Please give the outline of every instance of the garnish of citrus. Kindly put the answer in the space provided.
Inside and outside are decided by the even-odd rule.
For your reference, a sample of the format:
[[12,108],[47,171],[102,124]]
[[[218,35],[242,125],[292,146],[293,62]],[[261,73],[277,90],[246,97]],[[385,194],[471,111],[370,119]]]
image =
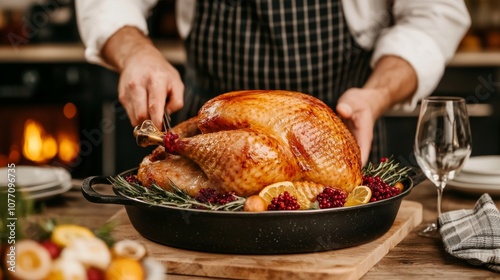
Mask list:
[[282,194],[286,191],[292,196],[296,198],[301,210],[309,209],[311,205],[311,202],[303,193],[299,192],[292,182],[288,181],[282,181],[284,182],[279,182],[271,184],[262,189],[259,195],[266,203],[268,205],[270,204],[273,198],[277,197]]
[[357,186],[350,192],[346,199],[344,206],[354,206],[368,203],[369,202],[372,195],[372,192],[370,188],[366,186]]
[[16,242],[16,263],[15,270],[8,270],[8,279],[25,279],[40,280],[45,278],[45,276],[49,274],[52,264],[52,260],[48,251],[38,243],[29,239],[24,239]]
[[71,224],[64,224],[55,226],[51,235],[51,241],[60,246],[65,247],[72,243],[75,239],[84,238],[95,237],[94,233],[89,229],[85,227],[77,225]]
[[118,258],[113,260],[108,268],[105,273],[105,280],[121,280],[125,279],[130,280],[141,280],[145,278],[145,273],[143,268],[139,261],[134,259],[124,258]]

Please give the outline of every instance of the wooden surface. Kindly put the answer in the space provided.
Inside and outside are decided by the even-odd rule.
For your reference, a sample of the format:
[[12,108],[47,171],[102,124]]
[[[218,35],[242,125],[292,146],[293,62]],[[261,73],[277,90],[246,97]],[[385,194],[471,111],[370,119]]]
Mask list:
[[366,244],[345,249],[302,254],[276,255],[239,255],[204,253],[200,252],[178,249],[152,242],[141,236],[132,226],[124,209],[120,211],[110,219],[121,224],[115,228],[114,236],[117,240],[126,239],[133,239],[145,244],[151,257],[163,263],[168,273],[203,276],[245,279],[284,279],[358,279],[363,275],[422,221],[422,204],[415,202],[403,201],[393,226],[386,234],[376,240]]
[[[361,280],[378,279],[500,279],[500,274],[481,267],[474,267],[459,259],[452,257],[444,251],[441,241],[418,236],[413,230],[377,263],[362,276]],[[31,220],[37,220],[51,218],[72,222],[94,228],[104,223],[124,207],[120,205],[93,204],[87,201],[83,197],[78,185],[80,181],[75,180],[75,187],[65,194],[44,202],[42,213],[31,217]],[[424,182],[413,189],[411,193],[404,200],[417,201],[423,205],[423,223],[435,220],[436,216],[436,188],[428,182]],[[449,189],[445,189],[443,200],[443,211],[472,208],[480,195],[463,194]],[[185,276],[170,274],[165,278],[169,280],[210,279],[206,277]],[[99,192],[111,194],[109,187],[98,187]],[[500,197],[493,197],[497,207],[500,207]]]

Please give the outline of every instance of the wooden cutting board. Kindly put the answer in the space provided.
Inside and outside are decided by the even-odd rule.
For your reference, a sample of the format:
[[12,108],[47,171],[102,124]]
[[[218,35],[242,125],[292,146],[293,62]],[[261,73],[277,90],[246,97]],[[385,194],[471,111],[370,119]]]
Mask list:
[[132,226],[124,208],[116,213],[111,219],[119,222],[113,234],[117,240],[126,239],[136,240],[145,245],[150,256],[165,265],[166,271],[170,274],[190,275],[240,279],[359,279],[380,260],[422,221],[422,204],[415,202],[403,200],[399,211],[393,226],[387,233],[378,239],[369,243],[354,247],[344,249],[303,254],[269,255],[239,255],[207,253],[173,248],[150,241],[139,234]]

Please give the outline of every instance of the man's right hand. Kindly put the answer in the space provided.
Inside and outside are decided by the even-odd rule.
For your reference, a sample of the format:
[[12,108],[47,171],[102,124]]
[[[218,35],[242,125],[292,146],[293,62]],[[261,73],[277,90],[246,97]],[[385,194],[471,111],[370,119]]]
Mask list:
[[118,88],[118,96],[128,115],[133,126],[139,125],[143,121],[150,118],[156,126],[161,128],[164,111],[172,113],[182,108],[183,102],[184,85],[178,72],[164,57],[161,53],[145,35],[137,29],[132,27],[124,27],[115,33],[108,41],[103,48],[102,53],[105,60],[112,65],[117,68],[120,73],[120,78]]

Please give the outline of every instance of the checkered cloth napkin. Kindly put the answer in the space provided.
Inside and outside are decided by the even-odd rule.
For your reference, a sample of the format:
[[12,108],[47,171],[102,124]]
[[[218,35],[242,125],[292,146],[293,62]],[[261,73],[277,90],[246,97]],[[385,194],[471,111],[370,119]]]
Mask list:
[[444,213],[439,217],[440,231],[446,251],[453,256],[463,259],[475,266],[483,265],[496,272],[500,272],[500,214],[489,194],[483,194],[476,203],[474,209],[452,211]]

